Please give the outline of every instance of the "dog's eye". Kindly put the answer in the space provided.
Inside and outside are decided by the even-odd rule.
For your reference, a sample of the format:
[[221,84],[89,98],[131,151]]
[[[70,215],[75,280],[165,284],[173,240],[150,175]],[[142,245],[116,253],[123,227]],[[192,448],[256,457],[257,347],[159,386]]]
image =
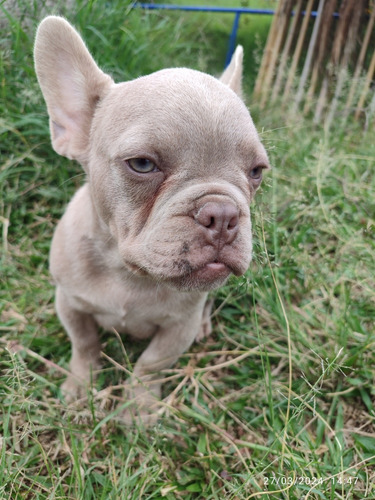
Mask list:
[[131,169],[138,173],[144,174],[152,172],[157,170],[155,163],[150,160],[146,158],[133,158],[128,160],[125,162],[129,165]]
[[262,179],[263,166],[257,166],[250,171],[250,178],[258,182]]

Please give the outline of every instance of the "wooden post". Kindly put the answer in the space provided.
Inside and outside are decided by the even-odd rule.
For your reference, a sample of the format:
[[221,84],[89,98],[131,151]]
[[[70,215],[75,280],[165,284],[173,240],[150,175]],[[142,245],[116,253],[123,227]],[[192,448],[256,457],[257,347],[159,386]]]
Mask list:
[[278,22],[279,17],[282,6],[282,1],[279,1],[269,33],[264,51],[254,90],[254,95],[259,97],[262,92],[264,76],[268,67],[271,57],[273,49],[274,41],[277,34]]
[[304,0],[298,0],[298,4],[294,13],[293,19],[289,29],[287,38],[285,42],[278,69],[275,83],[273,87],[271,102],[274,102],[279,94],[280,89],[282,81],[285,77],[285,73],[286,65],[291,47],[291,45],[296,33],[303,7]]
[[375,115],[375,93],[373,93],[373,97],[372,98],[369,106],[369,110],[366,116],[366,121],[365,126],[366,130],[370,128],[369,126],[372,122]]
[[308,0],[304,18],[294,54],[291,67],[289,71],[289,75],[287,81],[284,91],[283,102],[284,106],[287,101],[295,76],[298,62],[300,57],[310,18],[314,0]]
[[344,49],[342,60],[340,64],[334,96],[331,102],[331,105],[326,120],[325,126],[327,130],[329,129],[335,114],[338,104],[340,95],[341,95],[344,83],[348,73],[347,71],[350,58],[356,46],[356,39],[360,24],[360,20],[364,10],[364,0],[357,0],[357,3],[354,9],[352,17],[350,21],[349,29]]
[[368,71],[366,77],[364,86],[359,101],[357,105],[357,109],[355,114],[355,118],[358,119],[361,111],[362,111],[368,91],[370,87],[370,85],[375,73],[375,52],[374,50]]
[[374,5],[370,16],[365,35],[362,44],[360,53],[358,58],[349,93],[348,98],[346,104],[345,114],[346,118],[349,113],[353,100],[355,91],[358,85],[360,75],[362,70],[365,57],[371,36],[374,25],[375,17],[375,5]]
[[273,50],[271,56],[268,67],[267,66],[264,81],[264,90],[261,97],[261,107],[264,107],[268,96],[270,86],[272,82],[274,76],[275,68],[280,51],[281,45],[288,27],[294,3],[294,0],[284,0],[283,7],[280,12],[278,29],[275,37]]
[[330,61],[326,70],[326,74],[323,80],[321,89],[317,103],[316,111],[314,117],[314,122],[317,123],[321,120],[321,116],[326,103],[328,92],[329,84],[334,74],[334,69],[339,64],[342,48],[344,45],[344,38],[346,35],[351,19],[353,7],[356,0],[346,0],[341,5],[339,13],[339,20],[335,34],[333,46]]
[[334,20],[333,14],[334,14],[336,8],[337,0],[326,0],[325,7],[323,13],[324,22],[321,27],[321,31],[319,37],[318,53],[314,62],[310,84],[306,97],[303,113],[307,113],[311,107],[319,76],[321,75],[323,62],[326,56],[327,48],[329,45],[329,40],[332,24]]
[[307,79],[310,72],[311,67],[312,59],[315,49],[320,26],[322,19],[322,14],[325,0],[320,0],[316,19],[314,25],[313,31],[311,37],[308,50],[303,69],[300,79],[296,97],[295,99],[294,106],[295,110],[297,109],[302,98],[304,91]]

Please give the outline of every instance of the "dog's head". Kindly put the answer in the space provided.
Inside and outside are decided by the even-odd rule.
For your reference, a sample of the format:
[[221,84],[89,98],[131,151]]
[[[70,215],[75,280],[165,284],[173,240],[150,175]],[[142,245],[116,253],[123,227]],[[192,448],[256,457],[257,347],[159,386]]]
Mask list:
[[240,97],[242,66],[242,48],[238,47],[230,64],[220,80],[200,72],[187,69],[167,69],[129,82],[116,84],[98,68],[76,31],[62,18],[48,17],[41,24],[37,33],[35,52],[36,71],[48,108],[53,146],[57,153],[80,162],[88,174],[91,197],[100,220],[109,230],[116,242],[124,264],[132,273],[149,276],[182,289],[208,290],[217,287],[232,273],[239,275],[245,272],[250,262],[252,249],[249,204],[261,182],[263,169],[268,167],[267,157],[248,111]]

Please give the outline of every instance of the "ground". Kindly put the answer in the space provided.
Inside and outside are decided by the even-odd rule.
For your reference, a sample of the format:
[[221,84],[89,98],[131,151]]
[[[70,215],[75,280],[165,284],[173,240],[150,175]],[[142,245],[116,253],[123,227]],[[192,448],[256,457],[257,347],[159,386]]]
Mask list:
[[[42,13],[37,3],[19,2],[17,17],[8,11],[7,23],[1,34],[0,95],[1,160],[0,165],[1,280],[0,297],[0,397],[2,402],[0,453],[0,498],[133,499],[146,498],[223,499],[272,498],[347,499],[372,498],[375,480],[374,373],[375,265],[375,195],[373,130],[367,123],[342,120],[339,114],[330,131],[299,114],[292,116],[279,105],[260,110],[250,96],[267,24],[252,17],[242,23],[238,39],[245,47],[245,95],[273,165],[251,209],[255,244],[253,262],[245,277],[233,279],[215,295],[212,336],[193,346],[166,375],[164,396],[171,394],[160,422],[151,429],[125,427],[117,417],[121,400],[121,384],[144,346],[110,332],[103,332],[103,369],[83,406],[65,405],[58,390],[68,369],[71,347],[54,311],[54,291],[48,271],[48,251],[53,230],[72,194],[85,178],[79,166],[52,153],[45,107],[35,78],[32,59],[33,32]],[[232,20],[224,16],[148,13],[128,9],[123,2],[77,2],[74,12],[64,12],[82,33],[99,64],[118,81],[169,66],[185,65],[219,75]]]

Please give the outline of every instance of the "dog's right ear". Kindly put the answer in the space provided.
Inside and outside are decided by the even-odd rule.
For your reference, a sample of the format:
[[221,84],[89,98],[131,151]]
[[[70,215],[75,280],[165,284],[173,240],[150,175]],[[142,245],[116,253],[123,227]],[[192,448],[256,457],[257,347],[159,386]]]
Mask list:
[[220,81],[228,86],[240,97],[242,97],[242,81],[243,59],[243,46],[238,45],[233,55],[229,64],[222,75]]
[[46,102],[50,120],[50,128],[53,148],[59,154],[86,164],[91,122],[97,105],[113,84],[112,79],[100,70],[88,51],[82,39],[70,24],[63,17],[49,16],[42,21],[37,31],[34,50],[35,66],[38,80]]

